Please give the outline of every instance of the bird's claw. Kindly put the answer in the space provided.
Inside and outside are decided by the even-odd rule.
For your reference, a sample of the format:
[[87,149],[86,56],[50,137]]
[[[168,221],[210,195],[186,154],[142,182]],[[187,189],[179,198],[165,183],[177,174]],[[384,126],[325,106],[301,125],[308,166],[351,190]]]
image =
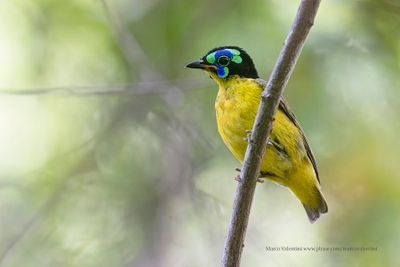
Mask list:
[[233,179],[238,182],[242,182],[242,180],[240,176],[240,174],[238,175]]
[[[234,179],[234,180],[238,182],[242,182],[242,179],[239,173]],[[257,178],[257,182],[260,183],[264,183],[265,181],[262,176],[261,176]],[[236,168],[235,170],[240,172],[240,168]]]
[[246,135],[247,133],[246,137],[245,137],[242,139],[250,143],[251,141],[252,130],[245,130]]

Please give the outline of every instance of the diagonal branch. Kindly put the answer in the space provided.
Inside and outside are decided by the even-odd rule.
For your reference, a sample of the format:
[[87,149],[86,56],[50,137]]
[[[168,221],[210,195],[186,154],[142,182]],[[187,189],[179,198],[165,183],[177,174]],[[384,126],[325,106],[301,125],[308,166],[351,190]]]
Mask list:
[[273,119],[284,89],[290,77],[302,49],[305,40],[314,22],[314,20],[321,0],[302,0],[291,28],[289,32],[274,68],[270,77],[264,88],[261,98],[261,102],[256,116],[252,131],[251,138],[246,153],[241,171],[241,180],[238,184],[235,197],[232,214],[225,243],[224,251],[221,266],[226,267],[236,267],[240,266],[240,259],[244,244],[244,239],[249,218],[250,210],[263,156],[268,137],[272,129]]
[[[114,34],[116,38],[120,48],[129,64],[133,75],[134,70],[138,73],[141,80],[149,79],[159,79],[161,75],[157,71],[140,45],[130,32],[127,27],[124,21],[122,21],[121,16],[110,8],[107,0],[101,0],[103,7],[108,18],[110,27]],[[141,69],[137,70],[139,65]]]

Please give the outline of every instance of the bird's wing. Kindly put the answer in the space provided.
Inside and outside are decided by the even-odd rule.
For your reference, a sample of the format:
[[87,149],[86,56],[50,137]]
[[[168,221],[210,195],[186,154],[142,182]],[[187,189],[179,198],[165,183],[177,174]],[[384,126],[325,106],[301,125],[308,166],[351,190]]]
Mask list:
[[[320,182],[318,170],[315,158],[309,145],[304,133],[297,120],[294,114],[289,107],[287,102],[282,96],[278,107],[281,111],[285,113],[285,114],[293,123],[299,130],[302,136],[307,155],[309,158],[313,166],[318,182]],[[267,82],[264,80],[260,78],[256,80],[259,85],[263,88],[265,89],[266,87]]]
[[317,177],[318,182],[320,182],[319,177],[319,175],[315,158],[309,145],[304,133],[297,120],[294,114],[290,109],[286,101],[282,96],[278,108],[285,113],[285,114],[293,123],[299,130],[302,136],[307,154],[310,160],[311,161]]

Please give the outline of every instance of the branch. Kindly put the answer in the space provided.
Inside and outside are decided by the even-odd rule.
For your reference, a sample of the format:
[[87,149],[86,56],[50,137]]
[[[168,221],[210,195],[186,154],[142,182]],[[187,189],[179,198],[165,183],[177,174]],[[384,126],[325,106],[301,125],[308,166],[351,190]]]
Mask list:
[[[122,20],[120,15],[109,8],[108,0],[101,0],[106,13],[108,16],[111,29],[113,30],[115,34],[120,47],[122,51],[129,63],[132,71],[139,66],[142,68],[138,71],[140,81],[141,80],[165,80],[164,75],[158,71],[154,64],[150,60],[145,51],[134,36],[129,30],[124,21]],[[166,94],[163,99],[170,107],[171,101]],[[180,91],[175,84],[171,84],[171,91]]]
[[[134,69],[138,72],[140,79],[146,78],[159,79],[161,76],[157,71],[142,48],[129,30],[126,24],[118,13],[110,9],[109,5],[107,0],[101,0],[103,7],[108,18],[110,27],[112,31],[113,31],[119,46],[129,65],[133,74]],[[138,69],[139,65],[141,69]]]
[[232,214],[225,243],[224,251],[221,266],[226,267],[238,267],[240,264],[240,259],[244,244],[244,239],[249,217],[250,210],[257,181],[260,170],[260,166],[264,153],[268,137],[272,129],[273,120],[283,91],[290,77],[299,56],[305,40],[314,22],[314,20],[321,0],[302,0],[291,28],[289,32],[274,68],[261,96],[261,102],[255,120],[241,171],[241,180],[238,184],[235,196]]
[[204,82],[204,79],[180,79],[182,80],[168,81],[152,81],[126,84],[112,85],[114,84],[107,85],[85,86],[80,85],[76,86],[57,86],[53,87],[31,88],[0,88],[0,95],[13,95],[26,96],[49,95],[60,95],[83,96],[98,96],[121,95],[137,95],[160,94],[166,94],[187,91],[200,90],[206,88],[211,83],[207,82]]

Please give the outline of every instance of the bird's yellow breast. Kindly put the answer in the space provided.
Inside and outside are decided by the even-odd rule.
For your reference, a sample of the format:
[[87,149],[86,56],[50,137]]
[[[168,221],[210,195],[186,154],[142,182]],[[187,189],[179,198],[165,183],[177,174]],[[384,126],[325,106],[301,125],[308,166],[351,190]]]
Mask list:
[[[246,130],[251,130],[256,114],[260,98],[261,90],[260,86],[249,79],[232,79],[229,83],[220,85],[219,90],[215,104],[216,115],[219,132],[224,142],[232,153],[238,160],[242,161],[247,147],[247,143],[245,139],[247,135]],[[253,90],[255,94],[246,92],[246,90]]]
[[[224,82],[219,82],[219,90],[215,105],[218,128],[220,134],[224,142],[233,155],[241,162],[243,161],[246,149],[248,144],[246,140],[247,135],[246,130],[251,130],[253,125],[260,101],[262,88],[260,84],[254,79],[240,78],[235,76]],[[269,139],[277,139],[286,153],[282,153],[271,145],[267,147],[261,167],[261,172],[265,172],[273,174],[272,179],[277,181],[282,184],[286,184],[285,179],[289,178],[291,172],[295,168],[308,163],[303,160],[308,160],[300,131],[286,115],[278,108],[275,118],[274,126]]]

